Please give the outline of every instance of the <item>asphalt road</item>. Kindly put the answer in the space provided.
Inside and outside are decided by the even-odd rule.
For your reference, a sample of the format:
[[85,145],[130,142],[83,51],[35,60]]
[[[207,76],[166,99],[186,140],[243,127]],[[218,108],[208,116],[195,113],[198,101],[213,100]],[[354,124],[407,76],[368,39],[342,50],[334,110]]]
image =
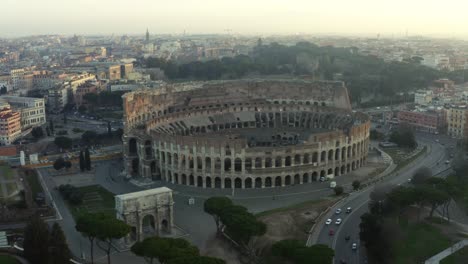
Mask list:
[[[334,222],[329,226],[324,226],[320,233],[317,243],[327,244],[335,249],[335,263],[340,263],[341,260],[345,260],[348,263],[366,263],[365,250],[361,245],[359,239],[359,232],[360,216],[368,211],[369,194],[373,191],[374,188],[368,188],[363,191],[351,194],[344,202],[339,204],[324,217],[331,218]],[[418,134],[418,139],[421,143],[432,146],[430,152],[421,157],[415,162],[393,177],[386,179],[381,183],[395,185],[407,183],[417,169],[424,166],[432,168],[434,174],[447,169],[448,166],[443,163],[448,159],[448,153],[445,148],[447,145],[453,145],[453,140],[443,137],[430,135]],[[338,217],[343,219],[341,225],[335,225],[335,221]],[[344,212],[348,206],[354,209],[349,215]],[[335,214],[335,209],[339,207],[344,211],[338,215]],[[353,251],[351,247],[352,243],[357,243],[358,249]],[[330,228],[334,230],[335,234],[331,237],[329,233]],[[345,238],[349,234],[350,240],[346,242]],[[436,139],[439,139],[440,143],[436,142]]]

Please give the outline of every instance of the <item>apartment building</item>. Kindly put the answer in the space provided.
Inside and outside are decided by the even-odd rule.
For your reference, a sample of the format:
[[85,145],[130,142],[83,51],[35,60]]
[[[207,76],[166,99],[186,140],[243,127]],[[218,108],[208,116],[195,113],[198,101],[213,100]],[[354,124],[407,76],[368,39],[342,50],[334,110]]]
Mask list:
[[5,108],[0,111],[0,145],[9,145],[13,143],[21,134],[21,123],[20,121],[21,117],[19,112],[14,111],[9,108]]
[[20,113],[21,117],[21,127],[23,130],[27,128],[40,126],[46,123],[45,100],[42,98],[22,97],[12,96],[2,96],[0,98],[7,102],[11,107],[14,110]]
[[466,138],[468,135],[468,110],[466,105],[462,105],[456,106],[455,105],[450,107],[447,113],[447,135],[457,138]]

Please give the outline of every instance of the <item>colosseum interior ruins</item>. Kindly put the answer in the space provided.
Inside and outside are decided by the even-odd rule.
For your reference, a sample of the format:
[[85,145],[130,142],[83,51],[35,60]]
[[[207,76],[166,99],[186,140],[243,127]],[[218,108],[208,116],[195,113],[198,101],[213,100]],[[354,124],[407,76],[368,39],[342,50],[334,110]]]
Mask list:
[[126,173],[134,177],[142,177],[202,188],[262,188],[313,183],[323,178],[344,175],[360,167],[365,163],[368,152],[370,120],[365,114],[352,111],[347,90],[342,82],[328,81],[281,80],[237,80],[233,81],[199,82],[168,84],[157,90],[138,90],[124,95],[124,162]]

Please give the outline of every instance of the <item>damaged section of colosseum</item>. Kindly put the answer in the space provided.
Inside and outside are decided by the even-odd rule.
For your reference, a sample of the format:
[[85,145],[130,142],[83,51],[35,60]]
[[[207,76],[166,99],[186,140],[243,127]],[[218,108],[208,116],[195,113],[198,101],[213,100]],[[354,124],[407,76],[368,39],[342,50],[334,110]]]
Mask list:
[[132,177],[140,177],[203,188],[259,188],[278,187],[295,184],[309,184],[325,178],[331,178],[349,173],[365,164],[368,152],[370,121],[367,115],[352,110],[347,90],[342,82],[290,80],[237,80],[195,83],[169,84],[157,90],[140,90],[124,94],[124,156],[126,173]]

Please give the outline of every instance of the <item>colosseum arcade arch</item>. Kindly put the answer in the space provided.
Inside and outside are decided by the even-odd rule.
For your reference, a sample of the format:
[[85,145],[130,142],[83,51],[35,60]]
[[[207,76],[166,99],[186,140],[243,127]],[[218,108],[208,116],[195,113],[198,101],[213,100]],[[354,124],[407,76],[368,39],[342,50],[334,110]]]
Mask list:
[[131,233],[124,238],[124,242],[127,244],[132,244],[133,242],[140,241],[149,236],[158,236],[171,235],[173,226],[174,226],[173,215],[173,205],[172,190],[166,187],[152,189],[130,193],[115,196],[116,212],[116,218],[121,220],[131,226]]

